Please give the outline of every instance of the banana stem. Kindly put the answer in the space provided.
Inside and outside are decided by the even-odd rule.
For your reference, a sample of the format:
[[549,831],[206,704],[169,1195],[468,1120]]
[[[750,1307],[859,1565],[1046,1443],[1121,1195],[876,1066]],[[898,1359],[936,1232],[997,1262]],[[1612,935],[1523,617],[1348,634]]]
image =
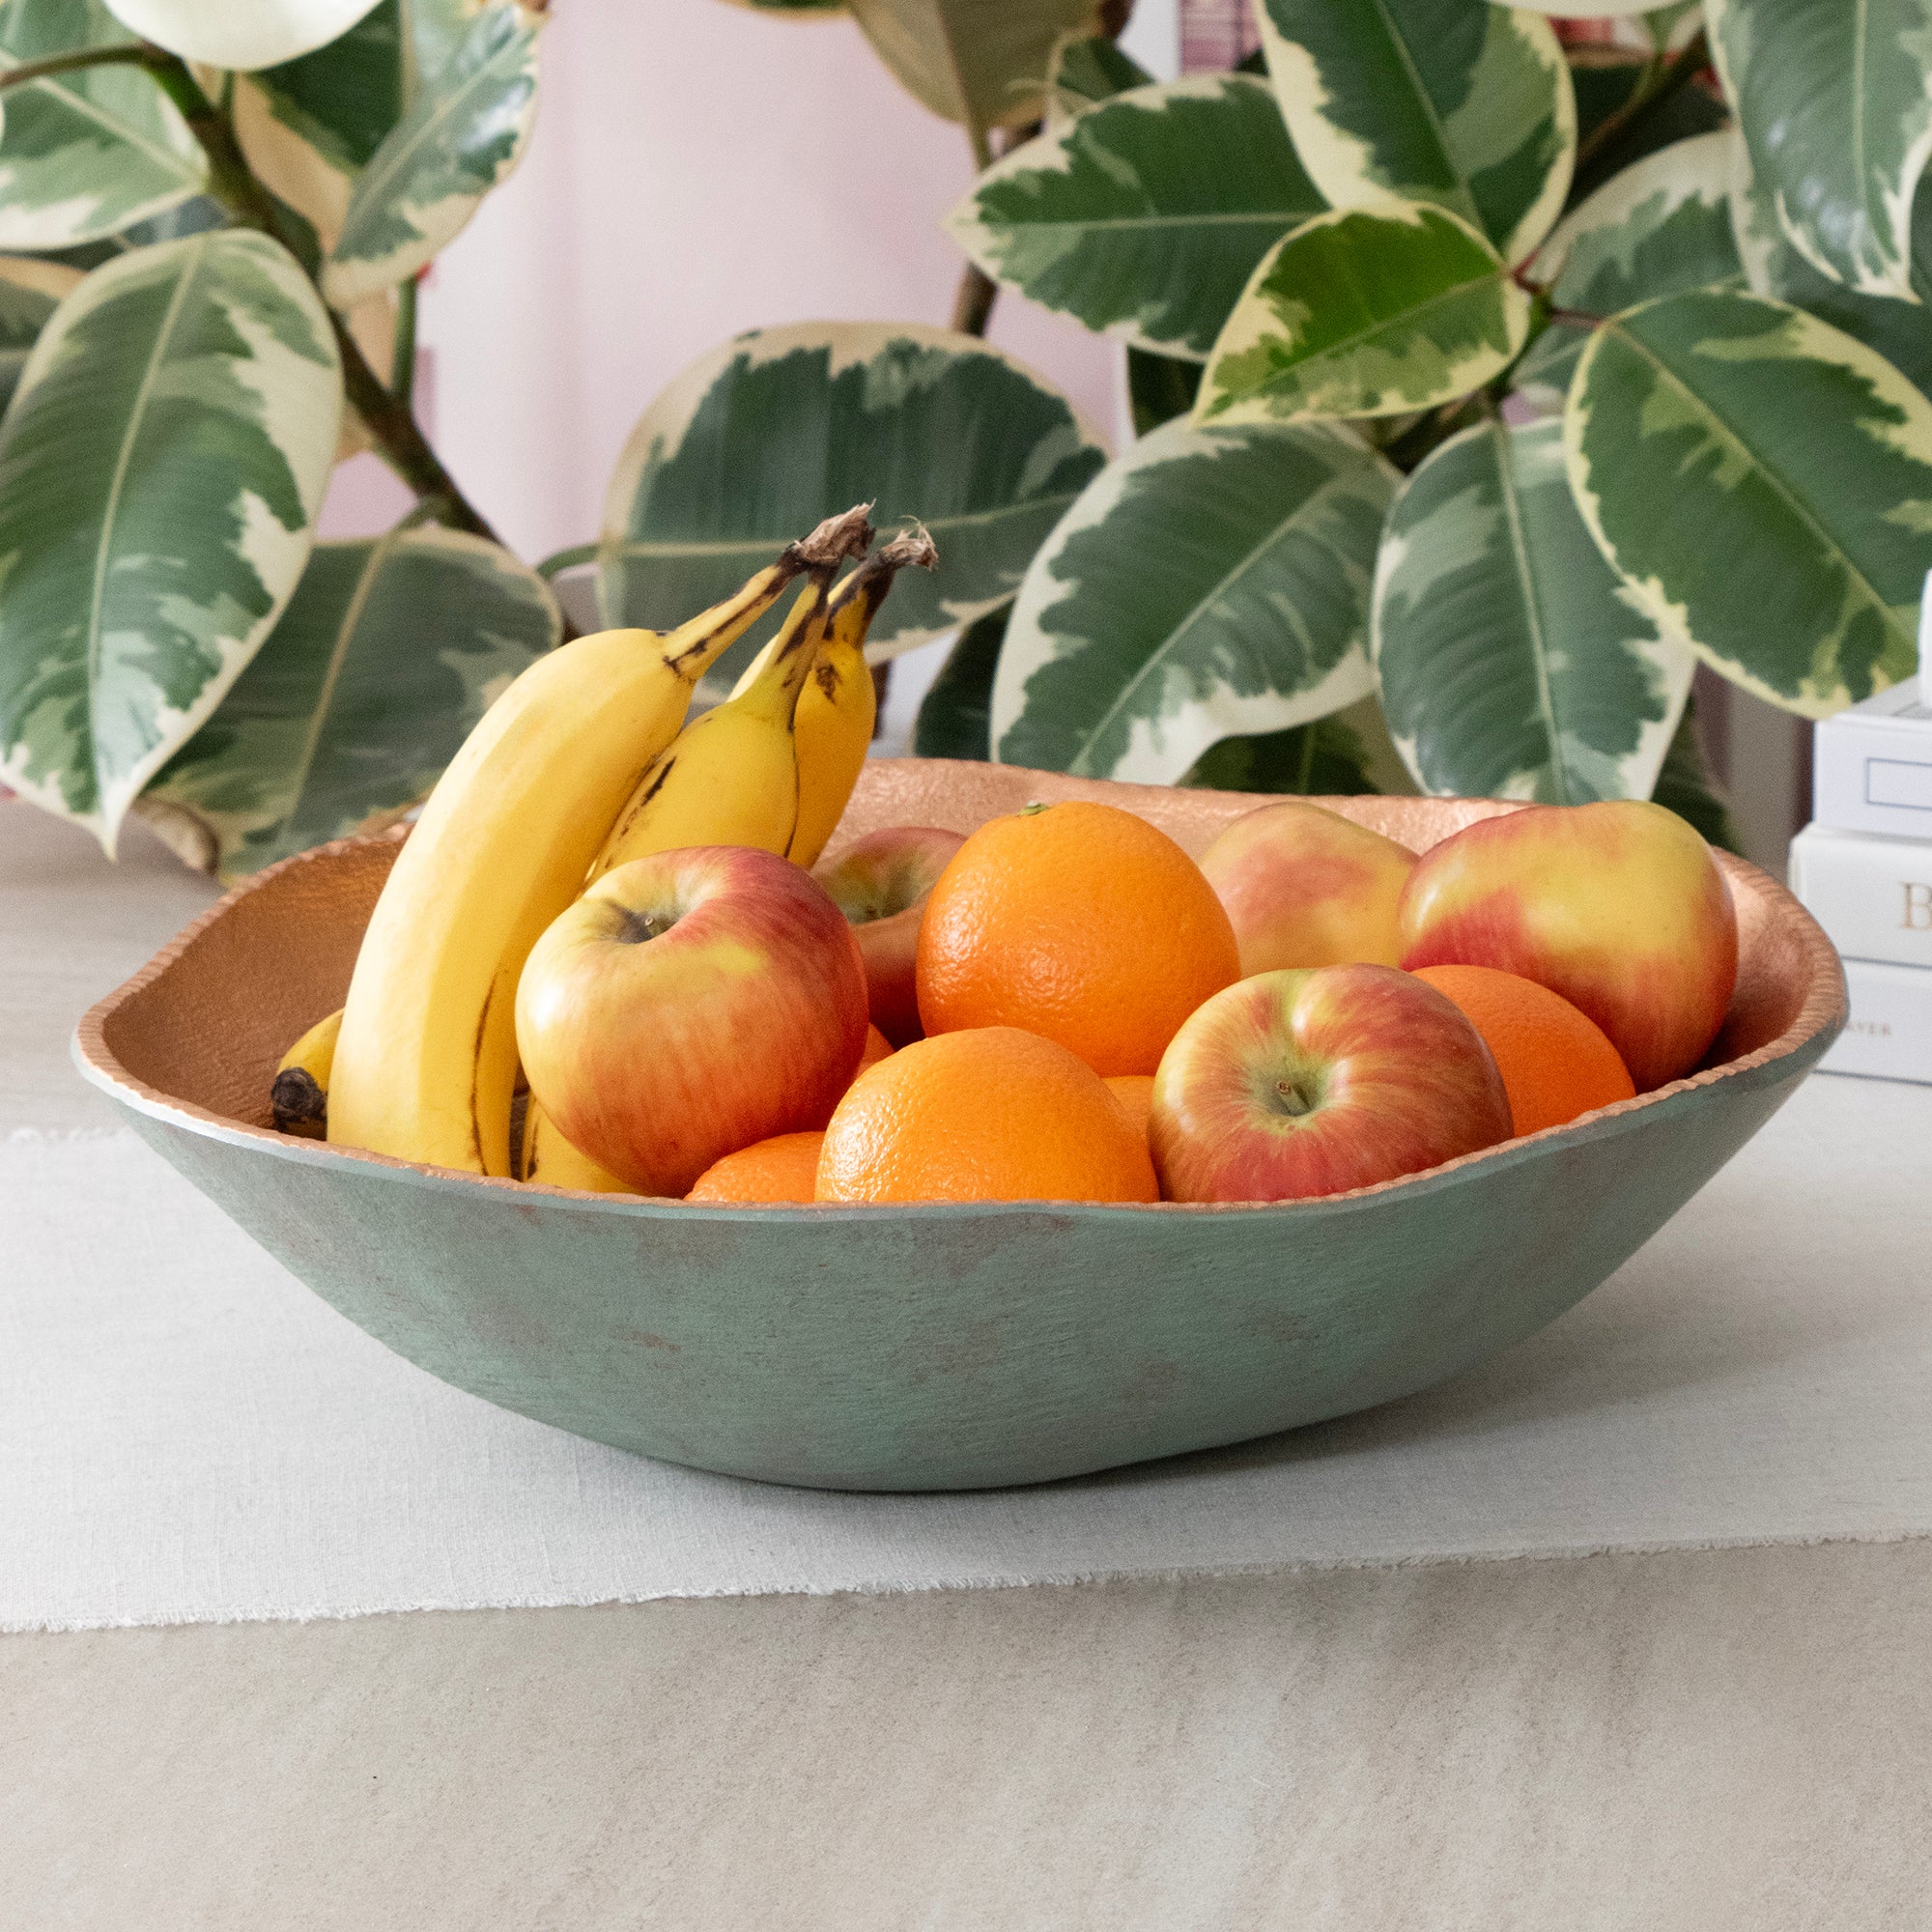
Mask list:
[[717,658],[775,603],[790,580],[809,571],[816,582],[827,581],[845,559],[867,550],[875,534],[869,522],[869,504],[862,504],[822,523],[807,538],[787,546],[775,562],[758,573],[731,596],[668,634],[661,643],[666,664],[694,683]]
[[842,636],[855,631],[855,641],[861,641],[901,569],[911,566],[930,571],[937,567],[937,550],[923,525],[918,525],[890,540],[839,583],[831,600],[831,613]]

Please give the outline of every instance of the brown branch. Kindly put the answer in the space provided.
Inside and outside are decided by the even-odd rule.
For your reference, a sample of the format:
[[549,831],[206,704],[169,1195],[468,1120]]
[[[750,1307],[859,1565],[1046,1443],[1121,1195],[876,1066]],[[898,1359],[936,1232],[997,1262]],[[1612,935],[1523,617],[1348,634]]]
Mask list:
[[951,325],[955,331],[978,337],[985,335],[999,292],[999,285],[970,261],[964,270],[955,294]]
[[1640,80],[1628,102],[1604,120],[1578,148],[1574,170],[1579,174],[1603,151],[1634,126],[1674,97],[1709,65],[1711,57],[1707,31],[1700,29],[1679,53],[1661,69],[1654,85],[1647,87]]
[[[406,400],[384,384],[368,362],[338,311],[327,310],[341,363],[346,397],[388,465],[444,523],[499,543],[488,522],[469,502],[420,430]],[[209,159],[211,192],[242,222],[262,232],[298,253],[279,206],[251,171],[227,120],[178,57],[154,49],[150,69],[179,110]]]

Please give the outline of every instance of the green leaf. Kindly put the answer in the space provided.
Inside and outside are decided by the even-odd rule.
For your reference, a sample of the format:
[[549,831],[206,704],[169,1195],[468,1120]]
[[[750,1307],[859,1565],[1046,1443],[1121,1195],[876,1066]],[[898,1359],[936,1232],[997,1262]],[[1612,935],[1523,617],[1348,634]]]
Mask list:
[[1552,226],[1564,204],[1577,146],[1576,102],[1561,47],[1548,20],[1510,8],[1451,0],[1258,0],[1257,12],[1269,71],[1295,148],[1315,185],[1336,208],[1378,206],[1392,199],[1442,206],[1485,234],[1508,263],[1522,260]]
[[919,756],[987,761],[990,757],[990,708],[992,688],[1011,609],[1008,604],[982,617],[962,632],[921,704],[914,730],[913,751]]
[[218,69],[249,71],[287,62],[338,38],[369,12],[376,0],[108,0],[108,9],[130,32],[192,62]]
[[1375,556],[1396,472],[1350,433],[1328,427],[1201,429],[1177,421],[1153,432],[1098,475],[1035,558],[1019,593],[994,688],[993,736],[1001,761],[1091,775],[1172,784],[1218,739],[1294,726],[1350,704],[1372,687],[1365,643]]
[[4,412],[16,386],[31,350],[63,298],[83,278],[79,271],[57,265],[29,259],[0,256],[0,414]]
[[1406,482],[1390,512],[1376,580],[1372,651],[1385,716],[1399,751],[1426,792],[1439,795],[1515,798],[1555,804],[1649,797],[1690,690],[1695,661],[1685,640],[1648,615],[1599,554],[1575,503],[1567,476],[1559,421],[1510,428],[1492,421],[1463,432],[1433,452]]
[[752,11],[802,18],[820,18],[833,16],[845,11],[844,0],[732,0],[732,4],[748,7]]
[[1261,263],[1214,346],[1196,410],[1200,421],[1284,423],[1322,416],[1389,415],[1439,406],[1484,385],[1505,370],[1526,340],[1531,304],[1490,244],[1469,225],[1437,207],[1391,207],[1374,212],[1341,211],[1313,218],[1285,238]]
[[1258,262],[1289,230],[1325,206],[1298,165],[1268,86],[1248,76],[1196,75],[1119,95],[1013,151],[985,172],[946,221],[955,240],[983,270],[1039,302],[1145,349],[1205,357]]
[[[1737,242],[1754,292],[1804,308],[1882,355],[1923,392],[1932,395],[1932,306],[1923,299],[1908,302],[1890,297],[1862,295],[1817,271],[1784,238],[1767,197],[1759,191],[1742,153],[1732,185],[1732,212]],[[1914,218],[1914,280],[1921,298],[1927,293],[1928,273],[1932,273],[1932,190],[1916,196]]]
[[[1531,277],[1546,284],[1556,307],[1606,317],[1654,298],[1707,286],[1743,287],[1746,276],[1732,228],[1731,188],[1737,163],[1736,134],[1714,133],[1672,144],[1626,169],[1566,216],[1531,263]],[[1558,322],[1538,338],[1516,372],[1515,383],[1565,392],[1591,329],[1583,326]]]
[[342,390],[333,336],[312,286],[281,246],[252,232],[217,231],[131,252],[95,270],[64,299],[34,350],[0,432],[0,780],[46,809],[94,827],[110,853],[127,806],[212,712],[266,637],[301,575],[333,453]]
[[1573,487],[1599,545],[1658,622],[1679,628],[1714,668],[1776,704],[1820,718],[1913,673],[1918,602],[1932,555],[1932,404],[1872,350],[1801,310],[1745,293],[1713,291],[1667,297],[1618,317],[1598,331],[1583,355],[1570,395],[1565,433]]
[[536,108],[537,44],[543,17],[516,6],[491,6],[478,15],[449,62],[432,78],[377,150],[355,181],[338,237],[323,269],[323,289],[332,306],[346,308],[409,277],[422,268],[466,226],[485,195],[512,173],[526,147]]
[[668,628],[725,594],[824,517],[869,499],[882,528],[914,516],[926,523],[939,551],[936,573],[903,572],[870,630],[867,654],[877,663],[986,613],[1009,599],[1036,550],[1105,458],[1099,443],[1062,395],[1022,364],[973,337],[909,324],[807,324],[746,333],[700,357],[653,401],[634,429],[610,485],[599,549],[599,602],[606,623]]
[[1625,168],[1665,146],[1729,127],[1728,111],[1711,90],[1693,82],[1647,104],[1589,154],[1594,138],[1612,116],[1625,111],[1649,70],[1647,61],[1618,58],[1606,61],[1573,61],[1572,76],[1577,103],[1579,156],[1569,193],[1572,207],[1589,196]]
[[1714,53],[1755,173],[1787,239],[1819,272],[1861,294],[1916,299],[1910,279],[1912,201],[1932,148],[1932,0],[1711,0],[1707,10]]
[[[206,158],[185,123],[149,73],[120,65],[73,71],[7,90],[0,137],[0,249],[43,251],[72,247],[104,238],[191,198],[206,185]],[[9,0],[0,9],[0,70],[71,51],[127,43],[128,33],[94,0]]]
[[[1386,790],[1382,776],[1392,776],[1400,792],[1413,789],[1381,726],[1378,705],[1373,695],[1343,711],[1280,732],[1225,738],[1208,749],[1179,782],[1190,787],[1318,797],[1375,795]],[[1378,770],[1385,762],[1393,772]]]
[[469,534],[427,526],[376,539],[319,544],[291,601],[264,645],[202,728],[160,773],[146,794],[191,813],[216,848],[223,876],[232,879],[319,843],[391,821],[423,798],[487,706],[515,676],[560,640],[561,616],[543,582],[501,548]]
[[1144,436],[1163,423],[1187,414],[1193,410],[1205,370],[1200,361],[1161,355],[1131,347],[1127,350],[1126,368],[1130,412],[1135,436]]
[[233,101],[237,137],[255,174],[332,242],[342,227],[355,179],[420,93],[426,76],[438,74],[454,52],[485,0],[382,0],[349,31],[321,48],[293,61],[238,78]]
[[1728,799],[1709,768],[1697,722],[1694,692],[1683,712],[1651,797],[1688,821],[1709,843],[1741,856],[1745,853],[1741,836],[1732,818]]
[[1065,36],[1054,48],[1049,62],[1047,95],[1048,125],[1056,128],[1088,106],[1136,88],[1151,85],[1154,78],[1105,34]]
[[1043,118],[1047,76],[1056,43],[1069,36],[1090,36],[1102,31],[1102,0],[850,0],[850,10],[880,59],[913,97],[942,118],[964,125],[980,140],[992,128],[1023,126]]

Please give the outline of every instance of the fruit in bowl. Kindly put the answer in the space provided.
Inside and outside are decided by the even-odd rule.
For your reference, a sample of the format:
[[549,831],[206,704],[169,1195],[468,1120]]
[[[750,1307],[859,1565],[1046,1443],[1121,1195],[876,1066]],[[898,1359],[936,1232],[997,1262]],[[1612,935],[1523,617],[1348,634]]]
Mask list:
[[1347,963],[1400,964],[1398,907],[1416,855],[1391,838],[1303,800],[1284,800],[1248,813],[1228,826],[1202,854],[1201,868],[1228,912],[1236,937],[1243,977],[1272,970]]
[[1605,1035],[1577,1008],[1537,982],[1488,967],[1454,965],[1419,968],[1415,975],[1451,999],[1473,1024],[1495,1061],[1510,1100],[1513,1134],[1521,1136],[1567,1123],[1585,1113],[1634,1097],[1634,1083]]
[[771,1136],[823,1127],[860,1062],[867,1033],[865,971],[851,928],[820,886],[786,860],[752,847],[685,847],[632,862],[604,875],[548,927],[529,954],[517,996],[517,1041],[532,1094],[571,1144],[641,1194],[682,1196],[720,1157]]
[[1573,807],[1533,807],[1473,824],[1423,853],[1404,891],[1400,913],[1404,968],[1477,964],[1521,976],[1562,996],[1596,1024],[1616,1049],[1638,1091],[1649,1091],[1690,1072],[1710,1048],[1723,1021],[1737,977],[1738,934],[1728,888],[1703,838],[1675,813],[1649,802],[1614,801]]
[[919,1009],[927,1036],[968,1028],[1015,1027],[1060,1042],[1101,1075],[1152,1074],[1169,1041],[1199,1004],[1239,976],[1239,958],[1229,917],[1198,867],[1179,844],[1139,815],[1109,806],[1076,801],[1034,806],[990,820],[964,841],[934,888],[920,928],[916,968]]
[[1232,1203],[1301,1200],[1378,1184],[1492,1146],[1511,1134],[1509,1099],[1493,1060],[1471,1022],[1444,995],[1412,975],[1378,965],[1350,964],[1303,971],[1282,970],[1250,977],[1213,996],[1187,1021],[1164,1055],[1155,1077],[1149,1132],[1163,1192],[1172,1201]]
[[922,1037],[916,991],[916,955],[921,918],[932,890],[965,836],[937,827],[901,826],[882,829],[863,836],[835,860],[820,865],[813,872],[854,928],[866,967],[871,1021],[895,1047]]
[[825,1129],[815,1197],[828,1202],[1008,1201],[1039,1200],[1151,1204],[1160,1198],[1146,1138],[1138,1122],[1088,1065],[1063,1045],[1012,1027],[956,1030],[909,1044],[853,1083]]
[[[78,1056],[144,1137],[319,1294],[430,1374],[540,1420],[626,1449],[769,1481],[897,1491],[1033,1482],[1242,1439],[1370,1406],[1459,1373],[1537,1331],[1604,1281],[1756,1132],[1830,1046],[1845,1019],[1843,977],[1828,941],[1779,884],[1726,854],[1717,860],[1735,893],[1743,965],[1720,1042],[1724,1063],[1662,1092],[1394,1185],[1254,1209],[1065,1204],[716,1206],[546,1189],[273,1132],[268,1092],[278,1058],[315,1018],[341,1005],[358,944],[401,843],[382,835],[322,847],[253,879],[81,1022]],[[1190,851],[1266,799],[1127,786],[987,764],[873,760],[860,776],[844,837],[901,821],[978,826],[1037,800],[1085,800],[1143,814]],[[1522,810],[1500,803],[1401,799],[1336,803],[1422,852],[1471,823]]]

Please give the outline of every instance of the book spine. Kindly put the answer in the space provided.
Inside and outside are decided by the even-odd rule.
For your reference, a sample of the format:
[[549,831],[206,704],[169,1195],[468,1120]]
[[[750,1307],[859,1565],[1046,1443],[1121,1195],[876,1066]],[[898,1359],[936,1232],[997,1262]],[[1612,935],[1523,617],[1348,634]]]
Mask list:
[[1791,886],[1843,956],[1932,969],[1932,842],[1852,835],[1813,826],[1799,835],[1791,846]]

